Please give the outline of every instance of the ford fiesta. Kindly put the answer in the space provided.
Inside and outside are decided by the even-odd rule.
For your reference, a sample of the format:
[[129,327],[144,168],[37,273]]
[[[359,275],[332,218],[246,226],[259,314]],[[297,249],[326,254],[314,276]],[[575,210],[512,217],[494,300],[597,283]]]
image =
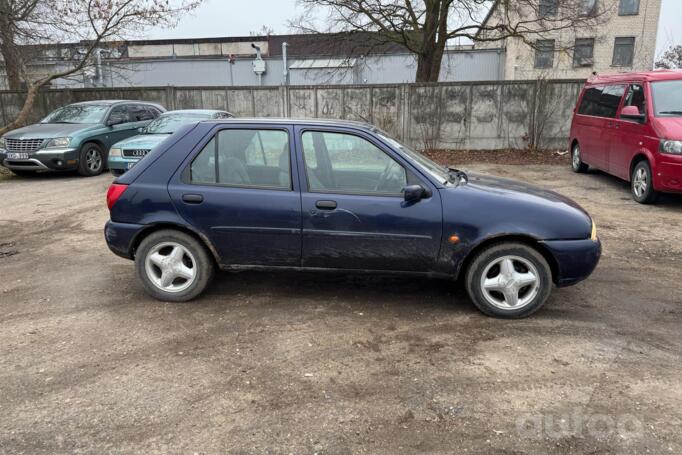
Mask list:
[[554,286],[569,286],[587,278],[595,268],[602,252],[593,221],[576,203],[558,194],[516,182],[475,175],[440,166],[368,124],[341,121],[241,120],[206,121],[183,127],[112,184],[106,196],[111,218],[105,228],[106,242],[115,254],[134,260],[137,274],[148,294],[163,301],[186,301],[197,297],[209,284],[216,268],[231,270],[259,269],[332,270],[343,272],[416,274],[463,281],[474,304],[485,314],[505,318],[522,318],[538,310],[547,300]]

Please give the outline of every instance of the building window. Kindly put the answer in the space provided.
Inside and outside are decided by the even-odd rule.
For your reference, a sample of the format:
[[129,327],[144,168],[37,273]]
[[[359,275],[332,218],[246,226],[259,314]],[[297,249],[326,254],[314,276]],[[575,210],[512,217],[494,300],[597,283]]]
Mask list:
[[582,4],[581,13],[582,16],[591,17],[596,16],[598,12],[598,4],[597,0],[583,0]]
[[580,38],[576,39],[574,49],[574,67],[589,67],[593,65],[594,42],[594,38]]
[[539,40],[536,42],[535,59],[535,68],[552,68],[553,66],[554,54],[555,40]]
[[635,38],[633,37],[619,37],[615,39],[612,66],[632,66],[633,61]]
[[558,12],[558,0],[540,0],[539,3],[538,15],[541,18],[556,16]]
[[620,0],[619,7],[619,15],[623,16],[624,15],[635,15],[639,14],[640,0]]

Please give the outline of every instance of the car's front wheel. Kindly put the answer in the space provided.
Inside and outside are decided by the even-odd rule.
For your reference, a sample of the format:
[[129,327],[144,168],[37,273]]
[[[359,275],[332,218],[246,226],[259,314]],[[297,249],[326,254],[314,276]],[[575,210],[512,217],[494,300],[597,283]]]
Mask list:
[[90,176],[95,176],[101,174],[105,166],[105,160],[106,158],[103,150],[98,144],[92,143],[85,143],[81,149],[79,155],[78,171],[80,175],[89,177]]
[[204,247],[196,239],[185,233],[173,230],[164,230],[152,233],[140,243],[135,256],[136,271],[139,278],[142,282],[147,293],[158,300],[167,301],[182,302],[191,300],[203,292],[212,279],[214,272],[214,263]]
[[476,254],[466,271],[465,282],[469,296],[480,311],[487,315],[502,318],[522,318],[530,315],[541,308],[547,300],[552,290],[552,272],[545,258],[535,249],[525,244],[513,242],[506,242],[493,245]]
[[631,190],[633,198],[636,202],[643,204],[649,204],[653,203],[657,200],[658,194],[653,187],[653,182],[651,168],[648,162],[644,160],[637,163],[633,170],[631,178]]

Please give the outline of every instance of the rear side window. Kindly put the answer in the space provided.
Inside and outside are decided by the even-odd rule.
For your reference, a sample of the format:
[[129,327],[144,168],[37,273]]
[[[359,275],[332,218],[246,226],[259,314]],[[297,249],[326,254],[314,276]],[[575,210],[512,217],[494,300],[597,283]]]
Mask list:
[[192,184],[216,184],[230,186],[247,186],[282,189],[291,189],[291,175],[289,137],[287,131],[277,130],[231,129],[220,131],[202,150],[192,162],[190,172]]
[[578,109],[578,114],[599,117],[615,118],[621,100],[625,92],[625,86],[619,86],[593,87],[586,89],[580,105]]

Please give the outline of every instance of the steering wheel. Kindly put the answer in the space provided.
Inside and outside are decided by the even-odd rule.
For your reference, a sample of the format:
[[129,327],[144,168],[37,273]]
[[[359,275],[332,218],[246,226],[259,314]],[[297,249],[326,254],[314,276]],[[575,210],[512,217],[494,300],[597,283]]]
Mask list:
[[389,161],[385,167],[378,180],[377,183],[374,188],[374,191],[377,192],[381,189],[382,185],[388,181],[391,173],[391,169],[395,163],[394,161]]

